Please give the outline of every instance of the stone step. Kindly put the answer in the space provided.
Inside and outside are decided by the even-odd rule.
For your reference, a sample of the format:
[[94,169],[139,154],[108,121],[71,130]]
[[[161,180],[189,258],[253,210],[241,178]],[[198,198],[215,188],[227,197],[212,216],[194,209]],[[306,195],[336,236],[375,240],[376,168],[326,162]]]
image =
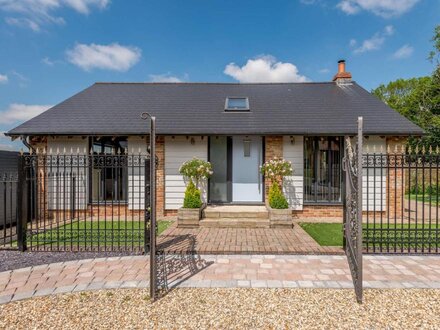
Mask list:
[[270,228],[270,223],[268,219],[258,218],[206,218],[199,221],[200,227],[217,228]]
[[245,218],[252,219],[268,219],[269,214],[265,206],[209,206],[203,210],[203,218],[211,218],[209,219],[217,218],[240,219]]

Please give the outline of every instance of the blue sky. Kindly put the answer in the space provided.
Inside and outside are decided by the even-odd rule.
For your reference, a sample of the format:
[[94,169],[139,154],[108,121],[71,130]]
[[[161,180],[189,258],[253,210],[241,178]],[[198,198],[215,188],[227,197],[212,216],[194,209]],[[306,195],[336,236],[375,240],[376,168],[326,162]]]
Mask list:
[[[0,0],[0,132],[4,132],[55,104],[60,102],[97,81],[179,81],[202,82],[301,81],[330,81],[337,68],[337,60],[344,58],[356,81],[369,90],[395,79],[429,75],[434,67],[426,58],[432,46],[431,39],[435,25],[440,23],[440,0],[279,0],[275,1],[181,0]],[[0,137],[0,148],[19,148],[19,143],[11,144],[6,137]]]

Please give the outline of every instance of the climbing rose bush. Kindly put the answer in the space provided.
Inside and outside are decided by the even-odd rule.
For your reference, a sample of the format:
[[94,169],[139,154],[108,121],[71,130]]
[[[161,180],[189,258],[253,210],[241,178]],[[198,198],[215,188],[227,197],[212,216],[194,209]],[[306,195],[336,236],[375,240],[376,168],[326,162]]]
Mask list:
[[261,166],[260,171],[265,177],[270,179],[271,183],[277,183],[277,184],[281,183],[283,177],[292,175],[293,171],[291,162],[284,159],[275,157],[275,158],[267,161]]
[[193,158],[192,160],[187,161],[182,164],[179,170],[180,174],[182,174],[186,179],[191,181],[197,186],[201,179],[207,179],[213,174],[212,167],[211,163],[197,158]]
[[185,208],[199,208],[202,206],[201,193],[198,187],[200,180],[204,179],[208,179],[213,173],[211,163],[197,158],[193,158],[192,160],[187,161],[182,164],[179,170],[180,174],[184,176],[187,181],[187,186],[186,188],[183,206]]

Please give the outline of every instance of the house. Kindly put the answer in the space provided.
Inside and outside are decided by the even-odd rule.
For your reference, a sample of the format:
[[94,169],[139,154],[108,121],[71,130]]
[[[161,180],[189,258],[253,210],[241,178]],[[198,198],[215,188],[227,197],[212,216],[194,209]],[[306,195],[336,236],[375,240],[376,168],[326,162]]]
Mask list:
[[[340,219],[342,215],[342,159],[344,152],[344,137],[357,134],[357,117],[363,116],[366,143],[371,149],[385,151],[411,135],[422,135],[423,131],[358,85],[345,69],[345,61],[339,61],[337,73],[332,82],[279,83],[97,83],[6,133],[12,138],[22,138],[36,148],[45,148],[48,153],[90,150],[99,154],[112,154],[126,150],[130,153],[147,153],[148,126],[139,116],[146,111],[157,117],[157,211],[159,216],[173,215],[182,204],[185,187],[179,168],[183,162],[194,157],[208,160],[212,163],[214,174],[204,190],[203,197],[209,204],[237,204],[264,205],[266,184],[259,171],[259,166],[267,159],[282,157],[292,162],[294,174],[284,180],[283,187],[293,213],[300,217],[315,218],[327,217]],[[144,205],[140,202],[133,206],[130,199],[135,188],[130,182],[135,173],[120,171],[107,176],[93,171],[82,174],[86,181],[102,185],[102,194],[83,185],[82,192],[91,196],[88,200],[105,202],[107,187],[121,187],[120,192],[111,198],[126,203],[130,209],[141,209]],[[384,173],[374,174],[373,179],[387,183]],[[378,205],[376,210],[384,210],[386,205]],[[385,188],[376,194],[384,193]]]

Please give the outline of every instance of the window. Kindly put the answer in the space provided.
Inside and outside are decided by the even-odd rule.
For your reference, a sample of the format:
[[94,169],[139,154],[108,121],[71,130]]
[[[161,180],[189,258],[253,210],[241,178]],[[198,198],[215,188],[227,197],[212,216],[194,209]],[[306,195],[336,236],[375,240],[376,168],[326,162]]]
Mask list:
[[125,151],[127,147],[127,138],[93,137],[90,141],[94,157],[90,170],[90,178],[89,182],[91,194],[90,195],[90,202],[97,203],[104,203],[110,201],[127,201],[127,193],[128,179]]
[[342,143],[343,139],[340,137],[306,137],[304,145],[304,200],[308,203],[341,203],[342,173],[342,155],[343,147]]
[[248,111],[249,109],[249,102],[248,98],[240,97],[230,97],[226,99],[225,110],[230,111]]

